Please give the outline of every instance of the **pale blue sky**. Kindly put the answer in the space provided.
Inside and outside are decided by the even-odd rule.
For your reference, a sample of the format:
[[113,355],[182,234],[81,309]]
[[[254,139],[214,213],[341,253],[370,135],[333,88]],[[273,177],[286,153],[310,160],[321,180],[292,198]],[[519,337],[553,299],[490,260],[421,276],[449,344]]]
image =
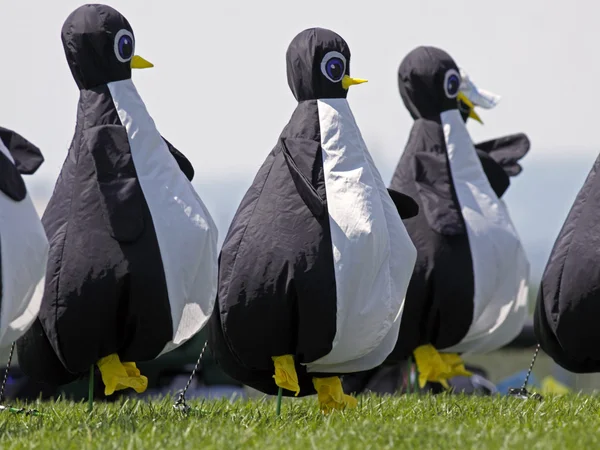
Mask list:
[[[218,221],[223,235],[240,198],[296,106],[287,85],[285,73],[285,49],[295,34],[309,26],[329,27],[343,36],[352,48],[352,75],[369,79],[369,84],[353,87],[348,99],[384,179],[388,180],[404,146],[412,121],[401,103],[396,84],[396,69],[403,56],[417,45],[435,45],[447,50],[479,86],[503,96],[496,110],[480,112],[486,126],[472,123],[468,126],[475,141],[520,131],[527,132],[533,143],[531,154],[524,160],[525,173],[515,180],[507,197],[516,224],[528,246],[537,241],[548,251],[574,196],[599,151],[596,105],[600,99],[597,87],[600,76],[600,30],[597,25],[600,9],[593,1],[505,0],[501,2],[424,0],[414,1],[387,1],[267,0],[214,2],[123,0],[108,2],[128,18],[136,35],[137,53],[152,61],[156,68],[134,73],[134,80],[161,132],[191,160],[197,170],[196,186]],[[73,134],[78,92],[67,66],[60,41],[60,28],[69,13],[83,3],[64,0],[0,0],[2,64],[0,70],[0,124],[18,131],[42,148],[47,162],[29,182],[36,200],[43,203],[51,191]]]

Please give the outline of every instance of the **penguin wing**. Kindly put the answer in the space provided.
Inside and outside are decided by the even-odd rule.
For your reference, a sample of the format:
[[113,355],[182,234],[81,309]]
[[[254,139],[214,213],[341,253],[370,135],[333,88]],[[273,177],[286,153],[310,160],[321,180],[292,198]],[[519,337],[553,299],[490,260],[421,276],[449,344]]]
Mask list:
[[[319,194],[312,184],[302,172],[297,165],[290,153],[288,146],[320,146],[316,141],[302,139],[280,138],[279,143],[293,181],[300,196],[313,215],[318,219],[322,219],[327,212],[326,202]],[[302,153],[299,151],[294,153]]]
[[7,195],[8,197],[17,202],[24,200],[27,194],[26,187],[24,182],[17,168],[10,159],[3,151],[0,151],[0,191]]
[[510,180],[509,175],[489,154],[482,150],[476,149],[476,152],[479,158],[486,176],[491,186],[498,198],[501,198],[508,188],[510,184]]
[[29,175],[35,173],[44,161],[43,156],[40,149],[17,133],[11,130],[1,127],[0,128],[0,138],[10,153],[14,160],[14,163],[19,173]]
[[422,210],[431,228],[436,232],[443,235],[462,235],[466,233],[466,229],[450,172],[447,154],[443,140],[442,128],[438,126],[439,132],[433,136],[425,130],[419,131],[419,125],[420,121],[416,121],[405,151],[414,152],[413,168],[417,190],[422,204]]
[[189,181],[192,181],[195,173],[194,169],[190,161],[179,151],[168,141],[163,137],[161,136],[168,148],[170,152],[175,159],[181,170],[185,175]]
[[94,163],[97,181],[100,193],[102,212],[108,228],[113,238],[120,242],[133,242],[140,236],[144,229],[144,213],[143,209],[144,199],[131,154],[126,128],[119,125],[102,125],[84,130],[82,146],[87,146]]
[[530,142],[527,136],[521,132],[495,139],[490,140],[475,144],[475,149],[486,153],[501,166],[508,176],[516,176],[522,171],[522,167],[517,162],[527,154],[530,148]]
[[393,201],[397,208],[400,215],[401,219],[406,219],[411,218],[417,215],[419,211],[419,207],[416,201],[412,197],[389,188],[388,187],[388,192]]

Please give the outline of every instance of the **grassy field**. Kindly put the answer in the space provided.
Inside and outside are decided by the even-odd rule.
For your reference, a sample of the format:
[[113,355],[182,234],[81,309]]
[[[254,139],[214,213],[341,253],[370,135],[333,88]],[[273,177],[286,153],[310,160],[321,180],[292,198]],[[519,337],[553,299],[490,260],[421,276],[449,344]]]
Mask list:
[[36,404],[44,416],[36,417],[0,412],[0,448],[5,449],[45,448],[68,449],[147,449],[180,448],[221,449],[232,448],[255,449],[347,449],[414,448],[479,449],[524,448],[531,449],[600,448],[600,399],[588,396],[548,397],[542,402],[503,398],[470,398],[446,395],[436,396],[412,396],[394,398],[362,397],[356,410],[322,416],[318,411],[315,399],[285,399],[281,417],[275,417],[275,404],[273,398],[231,403],[227,401],[192,402],[193,410],[186,416],[173,410],[171,399],[151,401],[125,400],[119,403],[107,404],[97,403],[93,412],[88,415],[85,404],[65,402]]

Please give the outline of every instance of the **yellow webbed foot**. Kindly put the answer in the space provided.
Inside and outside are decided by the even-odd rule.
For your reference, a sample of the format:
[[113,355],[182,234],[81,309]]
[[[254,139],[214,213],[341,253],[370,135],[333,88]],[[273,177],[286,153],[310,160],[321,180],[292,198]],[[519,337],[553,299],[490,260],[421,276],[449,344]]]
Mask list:
[[294,363],[294,359],[292,355],[283,355],[281,356],[272,357],[275,368],[275,374],[273,377],[277,386],[290,391],[295,392],[295,396],[299,395],[300,390],[298,378]]
[[324,413],[328,413],[335,409],[339,410],[347,408],[353,408],[357,406],[357,401],[354,397],[344,394],[340,378],[336,376],[336,377],[321,378],[313,377],[313,384],[317,392],[320,408]]
[[557,395],[564,395],[572,392],[569,387],[561,383],[551,376],[547,376],[542,380],[541,385],[541,389],[542,393],[546,395],[550,394]]
[[455,376],[469,376],[473,374],[466,370],[463,362],[458,354],[446,353],[440,354],[431,344],[418,347],[414,352],[415,359],[419,375],[419,385],[422,389],[427,382],[438,382],[447,390],[449,387],[447,380]]
[[450,368],[448,379],[457,376],[465,376],[469,377],[473,374],[465,368],[464,363],[462,359],[458,354],[454,353],[441,353],[440,355],[442,359]]
[[102,376],[102,379],[105,385],[105,395],[111,395],[116,391],[128,388],[132,388],[138,393],[142,393],[147,389],[148,383],[147,377],[141,375],[134,362],[129,362],[121,363],[119,356],[116,354],[112,354],[100,359],[97,363]]

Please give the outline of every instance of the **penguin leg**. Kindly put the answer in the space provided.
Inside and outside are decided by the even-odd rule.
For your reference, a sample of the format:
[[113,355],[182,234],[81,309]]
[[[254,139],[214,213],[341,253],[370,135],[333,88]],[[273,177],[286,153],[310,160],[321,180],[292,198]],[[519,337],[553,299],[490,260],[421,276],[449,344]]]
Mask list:
[[273,362],[274,360],[275,373],[273,377],[277,386],[281,388],[295,392],[295,396],[298,396],[300,390],[298,378],[295,367],[293,355],[284,355],[272,357]]

